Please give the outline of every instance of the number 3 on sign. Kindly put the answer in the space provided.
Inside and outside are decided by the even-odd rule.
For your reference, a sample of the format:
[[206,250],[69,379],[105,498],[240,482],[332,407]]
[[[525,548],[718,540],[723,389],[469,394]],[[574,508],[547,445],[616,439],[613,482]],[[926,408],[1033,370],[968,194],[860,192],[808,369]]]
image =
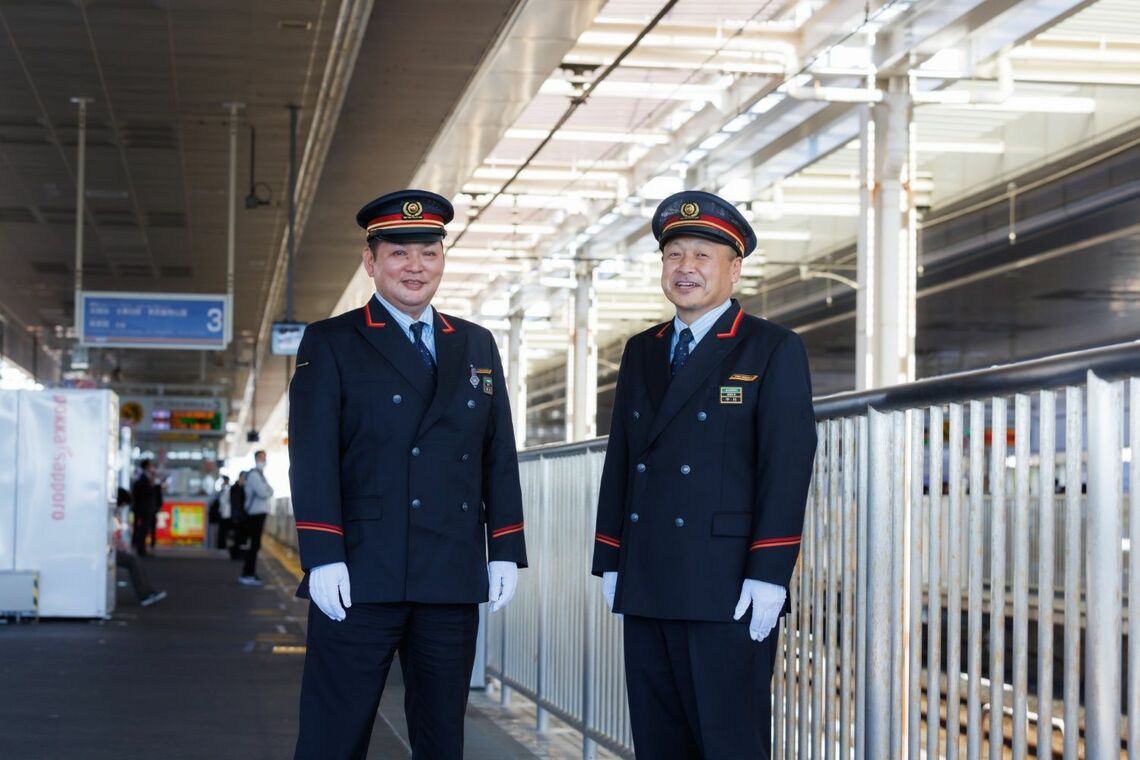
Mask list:
[[223,325],[222,320],[223,312],[221,308],[215,308],[217,307],[208,309],[207,314],[208,319],[207,326],[207,330],[210,332],[221,332]]

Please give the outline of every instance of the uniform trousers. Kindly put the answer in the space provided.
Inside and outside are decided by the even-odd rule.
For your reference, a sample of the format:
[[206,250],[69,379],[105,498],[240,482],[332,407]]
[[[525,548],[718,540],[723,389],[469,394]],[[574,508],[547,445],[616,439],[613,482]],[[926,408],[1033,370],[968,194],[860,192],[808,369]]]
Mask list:
[[356,603],[348,609],[345,621],[335,622],[310,603],[307,651],[303,673],[300,706],[300,730],[295,755],[295,760],[335,760],[366,757],[377,708],[395,652],[399,649],[408,692],[414,695],[414,709],[406,710],[413,755],[417,760],[453,760],[462,757],[464,721],[478,629],[478,606],[474,604]]
[[665,620],[628,615],[624,615],[624,651],[632,733],[637,757],[658,760],[720,760],[769,759],[771,750],[771,679],[776,651],[776,630],[759,644],[750,639],[747,621],[729,623]]

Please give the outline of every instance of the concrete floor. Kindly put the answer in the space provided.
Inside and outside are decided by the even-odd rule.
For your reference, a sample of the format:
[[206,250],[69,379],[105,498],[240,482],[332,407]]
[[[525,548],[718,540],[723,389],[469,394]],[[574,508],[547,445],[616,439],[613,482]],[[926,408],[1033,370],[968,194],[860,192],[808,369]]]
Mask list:
[[[293,572],[266,551],[258,565],[266,586],[251,589],[237,584],[239,564],[214,551],[169,549],[143,561],[152,585],[169,591],[169,598],[150,608],[140,608],[129,588],[119,588],[116,613],[106,621],[58,621],[0,625],[0,758],[19,760],[70,758],[207,758],[278,759],[291,757],[295,743],[307,604],[292,597],[296,582]],[[403,691],[398,667],[393,667],[374,728],[369,758],[410,758],[402,709]],[[468,709],[465,756],[472,760],[536,757],[474,705]]]

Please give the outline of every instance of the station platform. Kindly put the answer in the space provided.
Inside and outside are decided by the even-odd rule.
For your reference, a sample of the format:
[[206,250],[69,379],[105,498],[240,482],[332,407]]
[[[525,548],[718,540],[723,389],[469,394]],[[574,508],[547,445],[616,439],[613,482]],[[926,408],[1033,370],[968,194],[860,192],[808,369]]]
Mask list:
[[[153,586],[169,591],[166,600],[142,609],[128,586],[118,588],[116,612],[105,621],[56,621],[0,625],[0,757],[23,760],[63,758],[292,758],[296,732],[308,602],[293,598],[297,577],[285,553],[263,550],[258,564],[265,586],[253,588],[238,585],[239,564],[218,550],[160,549],[157,556],[144,559],[144,568]],[[474,691],[467,715],[465,757],[478,760],[564,756],[557,752],[531,751],[496,722],[496,702]],[[393,666],[375,724],[368,758],[410,758],[403,712],[401,668]],[[479,710],[477,700],[490,707]]]

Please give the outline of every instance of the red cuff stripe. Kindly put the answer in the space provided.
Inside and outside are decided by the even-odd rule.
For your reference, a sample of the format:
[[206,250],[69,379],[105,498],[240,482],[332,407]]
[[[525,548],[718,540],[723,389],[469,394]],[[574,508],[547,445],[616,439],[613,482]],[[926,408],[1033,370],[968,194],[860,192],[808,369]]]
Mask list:
[[596,541],[613,548],[620,548],[620,540],[598,533],[596,535]]
[[772,548],[777,547],[798,545],[801,541],[801,536],[786,537],[758,540],[750,544],[750,551],[762,548]]
[[322,523],[298,521],[295,526],[299,530],[308,530],[332,533],[343,536],[343,530],[338,526]]
[[503,527],[493,531],[491,535],[493,539],[502,537],[511,534],[523,531],[525,523],[521,522],[520,523]]

